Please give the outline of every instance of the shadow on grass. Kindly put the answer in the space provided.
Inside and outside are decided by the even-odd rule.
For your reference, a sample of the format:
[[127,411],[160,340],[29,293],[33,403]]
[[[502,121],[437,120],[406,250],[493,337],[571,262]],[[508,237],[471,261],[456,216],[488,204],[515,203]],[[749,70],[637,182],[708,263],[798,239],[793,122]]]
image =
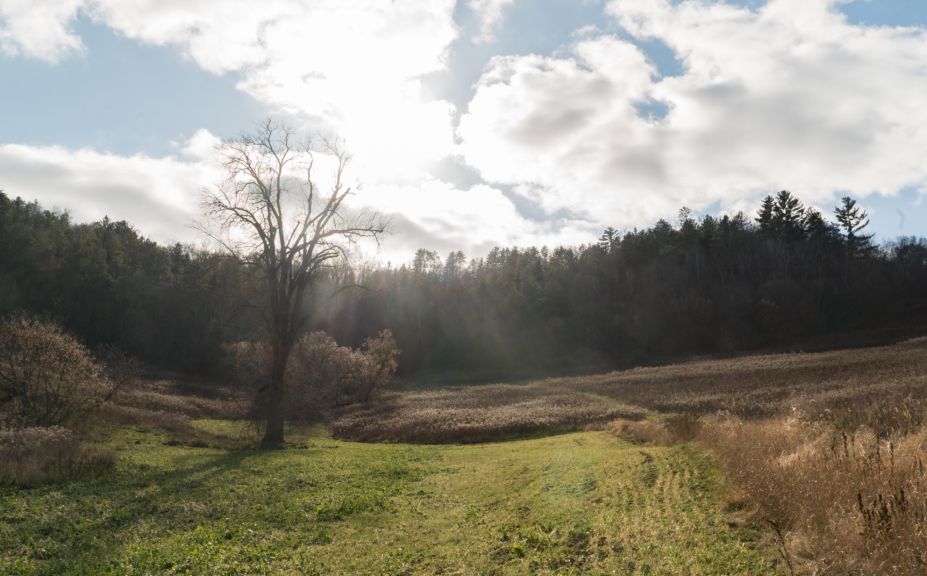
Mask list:
[[[236,514],[236,498],[257,499],[257,509],[282,493],[264,471],[277,469],[279,459],[301,457],[285,451],[265,452],[250,450],[214,452],[201,449],[157,447],[166,452],[154,463],[125,461],[117,472],[107,477],[31,488],[0,487],[0,523],[17,528],[0,539],[0,559],[20,557],[41,563],[40,573],[94,573],[116,563],[123,557],[127,540],[148,533],[153,542],[164,536],[179,535],[203,525],[225,522]],[[175,450],[187,450],[190,454],[170,454]],[[261,461],[253,464],[245,463],[256,458]]]

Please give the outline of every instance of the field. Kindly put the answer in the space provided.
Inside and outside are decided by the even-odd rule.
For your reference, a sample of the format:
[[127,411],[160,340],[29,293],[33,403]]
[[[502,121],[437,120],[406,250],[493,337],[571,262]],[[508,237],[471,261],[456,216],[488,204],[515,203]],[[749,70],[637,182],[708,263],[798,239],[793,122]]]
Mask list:
[[[502,443],[461,446],[419,446],[352,443],[330,439],[318,431],[297,433],[288,449],[271,453],[165,445],[165,436],[124,429],[108,442],[122,456],[114,477],[23,490],[5,487],[0,493],[0,572],[7,574],[763,574],[772,573],[752,530],[730,526],[721,507],[718,475],[704,452],[693,447],[641,447],[624,442],[605,432],[583,432]],[[240,425],[225,421],[194,421],[194,425],[217,435],[238,436]]]
[[149,378],[122,392],[105,414],[108,425],[97,431],[93,445],[118,454],[116,469],[107,475],[27,488],[0,486],[0,574],[755,574],[796,573],[916,574],[924,544],[924,392],[927,387],[927,339],[885,347],[811,354],[787,354],[704,361],[591,376],[509,384],[392,391],[375,406],[347,409],[328,427],[295,427],[284,450],[254,451],[255,431],[240,419],[244,402],[234,391],[168,378]]
[[343,438],[374,441],[449,442],[481,441],[546,430],[574,429],[588,425],[595,426],[618,417],[634,419],[677,413],[734,416],[752,419],[797,415],[810,420],[830,420],[845,429],[874,424],[902,433],[922,426],[927,415],[927,339],[914,339],[890,346],[812,353],[775,354],[728,359],[696,361],[673,365],[643,368],[590,376],[549,379],[526,383],[450,387],[438,390],[413,390],[388,394],[383,401],[370,408],[359,407],[342,415],[334,424],[334,433]]

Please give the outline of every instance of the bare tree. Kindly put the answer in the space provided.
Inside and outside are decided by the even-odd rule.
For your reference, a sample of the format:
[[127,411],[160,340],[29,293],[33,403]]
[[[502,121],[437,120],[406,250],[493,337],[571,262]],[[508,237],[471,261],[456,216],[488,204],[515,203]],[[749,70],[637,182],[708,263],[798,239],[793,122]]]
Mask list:
[[293,130],[268,119],[255,133],[221,145],[227,178],[215,187],[204,192],[206,214],[219,229],[200,227],[233,254],[256,266],[265,279],[268,298],[265,315],[271,357],[269,374],[259,390],[257,400],[260,416],[266,424],[262,444],[268,448],[283,443],[286,393],[285,375],[293,346],[307,327],[308,317],[306,303],[313,280],[328,267],[347,258],[347,247],[363,238],[379,239],[386,226],[377,215],[362,212],[350,216],[343,203],[353,192],[344,182],[344,174],[350,158],[338,144],[323,139],[320,151],[334,160],[333,179],[328,193],[321,193],[315,181],[315,154],[309,144],[299,145]]

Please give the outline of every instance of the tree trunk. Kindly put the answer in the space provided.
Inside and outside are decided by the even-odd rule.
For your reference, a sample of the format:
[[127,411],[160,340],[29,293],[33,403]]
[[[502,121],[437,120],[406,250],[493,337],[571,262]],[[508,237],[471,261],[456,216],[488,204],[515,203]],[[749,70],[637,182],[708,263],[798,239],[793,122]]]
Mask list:
[[289,351],[283,343],[274,343],[272,353],[272,364],[269,384],[265,398],[265,408],[266,412],[265,431],[261,444],[265,448],[274,448],[282,446],[284,441],[285,403],[285,377],[286,367]]

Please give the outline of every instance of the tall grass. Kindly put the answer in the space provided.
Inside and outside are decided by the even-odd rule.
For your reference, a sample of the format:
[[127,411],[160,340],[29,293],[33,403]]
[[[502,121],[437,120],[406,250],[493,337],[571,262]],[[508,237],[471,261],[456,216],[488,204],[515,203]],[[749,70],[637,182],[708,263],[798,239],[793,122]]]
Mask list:
[[927,431],[923,430],[892,439],[881,438],[869,428],[861,428],[855,433],[842,432],[831,426],[816,427],[795,419],[781,419],[756,422],[734,420],[712,423],[703,427],[699,438],[715,451],[729,479],[755,508],[758,517],[782,535],[781,550],[783,557],[807,573],[916,575],[927,573],[927,475],[924,464],[927,454]]
[[22,486],[29,486],[73,478],[100,475],[112,469],[115,463],[115,457],[112,453],[89,447],[82,446],[73,432],[61,427],[31,427],[14,429],[0,429],[0,484],[14,484]]

